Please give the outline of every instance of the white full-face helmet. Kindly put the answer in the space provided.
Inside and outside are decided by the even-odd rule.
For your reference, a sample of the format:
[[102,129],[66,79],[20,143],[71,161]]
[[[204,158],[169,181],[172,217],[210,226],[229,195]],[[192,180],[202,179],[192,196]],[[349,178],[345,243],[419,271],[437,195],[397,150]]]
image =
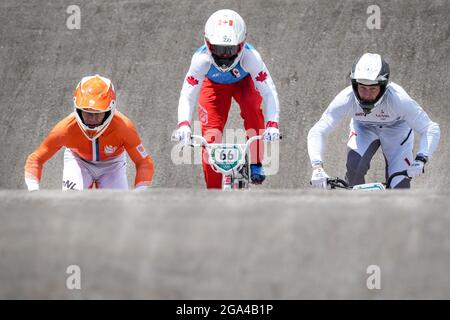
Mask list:
[[[352,67],[350,77],[354,94],[360,106],[366,113],[370,113],[371,110],[380,104],[387,90],[387,86],[389,81],[390,71],[389,65],[379,54],[371,53],[366,53],[356,59]],[[369,86],[380,86],[380,92],[374,101],[368,102],[364,101],[360,96],[358,92],[358,84]]]
[[226,72],[235,67],[239,61],[242,55],[247,33],[245,23],[241,16],[235,11],[227,9],[223,9],[212,14],[206,22],[204,36],[206,45],[213,58],[213,64],[221,71]]

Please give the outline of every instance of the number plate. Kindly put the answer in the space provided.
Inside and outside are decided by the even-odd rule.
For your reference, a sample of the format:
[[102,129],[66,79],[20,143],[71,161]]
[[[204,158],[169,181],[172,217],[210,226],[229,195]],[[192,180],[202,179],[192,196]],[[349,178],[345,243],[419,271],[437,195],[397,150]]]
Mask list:
[[218,169],[222,172],[225,173],[229,172],[236,168],[241,162],[243,157],[242,152],[240,148],[236,146],[225,146],[227,145],[220,146],[220,145],[212,148],[210,155],[210,162]]
[[366,191],[372,191],[385,190],[385,188],[383,184],[381,183],[366,183],[368,184],[363,184],[355,185],[353,188],[353,190]]

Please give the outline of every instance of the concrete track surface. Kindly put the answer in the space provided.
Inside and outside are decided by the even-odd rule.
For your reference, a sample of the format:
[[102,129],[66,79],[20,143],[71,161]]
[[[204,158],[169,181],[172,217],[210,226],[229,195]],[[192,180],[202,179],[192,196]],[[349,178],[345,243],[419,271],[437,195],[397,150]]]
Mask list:
[[[36,193],[0,191],[0,271],[0,298],[92,298],[205,299],[357,299],[450,298],[450,277],[448,273],[450,262],[450,198],[448,193],[401,192],[375,193],[334,192],[325,197],[323,192],[292,190],[233,192],[228,193],[186,190],[156,189],[141,193],[98,192],[66,193],[51,191]],[[78,265],[81,269],[81,290],[67,290],[66,284],[68,265]],[[367,267],[377,265],[381,273],[381,290],[368,290],[366,284],[368,276]],[[204,201],[206,194],[211,201]]]
[[[79,1],[81,12],[81,30],[69,30],[66,25],[67,7],[75,3],[71,0],[1,0],[0,6],[0,134],[2,155],[0,159],[0,240],[0,298],[293,298],[450,298],[449,173],[450,30],[449,26],[450,2],[446,0],[378,0],[317,0],[220,0],[203,1],[189,0],[103,0]],[[248,24],[248,40],[259,50],[271,73],[278,90],[281,106],[280,127],[285,137],[280,144],[280,165],[278,174],[269,177],[264,185],[246,193],[204,192],[200,165],[175,165],[170,157],[173,144],[168,140],[176,124],[178,95],[193,52],[201,45],[204,22],[211,13],[222,8],[236,9]],[[392,80],[405,88],[441,127],[441,144],[427,166],[425,175],[413,181],[413,191],[380,193],[320,192],[309,190],[310,169],[306,146],[307,133],[334,96],[349,83],[347,77],[354,58],[365,51],[380,52],[390,62]],[[24,190],[23,167],[26,158],[59,120],[72,111],[71,95],[80,77],[97,72],[112,79],[118,91],[118,108],[133,120],[156,166],[153,189],[141,194],[110,192],[62,193],[55,190],[29,194]],[[329,174],[344,176],[348,119],[347,119],[329,138],[324,164]],[[61,188],[62,156],[61,150],[46,164],[42,184],[43,189]],[[65,285],[67,265],[80,265],[82,273],[82,290],[67,291]],[[381,30],[369,30],[366,26],[367,8],[375,3],[381,9]],[[382,290],[367,290],[368,265],[379,265]],[[377,153],[368,175],[368,181],[381,181],[384,174],[383,156]],[[243,127],[237,105],[233,104],[227,128]],[[134,181],[134,169],[130,165],[129,182]]]

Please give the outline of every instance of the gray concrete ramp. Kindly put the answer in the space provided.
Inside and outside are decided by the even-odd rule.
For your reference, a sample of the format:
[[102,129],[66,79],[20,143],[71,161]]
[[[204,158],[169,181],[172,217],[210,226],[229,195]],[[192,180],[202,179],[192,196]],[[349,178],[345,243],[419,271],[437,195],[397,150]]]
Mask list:
[[[103,299],[123,298],[150,299],[386,299],[425,299],[450,297],[450,278],[447,271],[450,261],[450,198],[448,193],[397,192],[370,193],[341,191],[333,193],[293,190],[234,192],[230,193],[160,189],[142,193],[95,192],[73,193],[48,192],[35,193],[0,191],[0,298]],[[68,290],[66,268],[75,264],[81,268],[81,290]],[[380,271],[381,290],[369,290],[367,267],[377,265]]]

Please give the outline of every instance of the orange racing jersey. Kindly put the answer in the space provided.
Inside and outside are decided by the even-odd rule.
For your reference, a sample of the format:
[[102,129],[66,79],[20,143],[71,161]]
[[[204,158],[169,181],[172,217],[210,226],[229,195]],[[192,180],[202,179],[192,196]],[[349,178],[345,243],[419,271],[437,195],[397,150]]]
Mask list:
[[153,160],[146,152],[139,136],[132,121],[120,112],[116,111],[111,122],[105,132],[96,139],[91,141],[85,137],[78,124],[74,112],[62,120],[55,126],[37,149],[27,157],[25,168],[25,177],[40,182],[42,175],[43,165],[59,150],[63,147],[69,148],[75,154],[81,158],[92,163],[107,160],[118,156],[126,150],[136,167],[135,187],[146,185],[150,185],[153,175]]

